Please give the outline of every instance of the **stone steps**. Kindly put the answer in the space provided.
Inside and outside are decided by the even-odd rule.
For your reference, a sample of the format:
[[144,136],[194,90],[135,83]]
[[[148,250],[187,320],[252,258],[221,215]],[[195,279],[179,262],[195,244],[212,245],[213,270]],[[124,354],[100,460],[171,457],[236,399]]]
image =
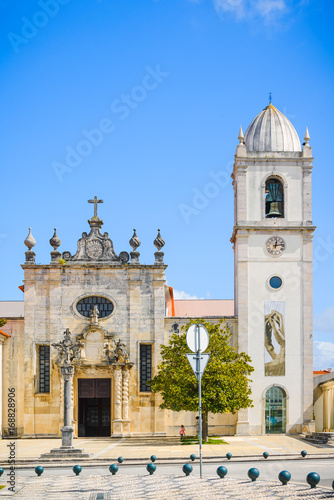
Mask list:
[[311,443],[318,444],[327,444],[328,442],[328,437],[318,435],[318,433],[314,433],[312,434],[302,434],[301,433],[300,438]]

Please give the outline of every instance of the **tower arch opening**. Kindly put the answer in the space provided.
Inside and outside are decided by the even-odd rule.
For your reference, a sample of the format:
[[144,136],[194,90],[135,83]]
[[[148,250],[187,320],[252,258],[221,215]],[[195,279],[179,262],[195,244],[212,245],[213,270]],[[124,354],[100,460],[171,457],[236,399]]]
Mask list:
[[280,179],[276,177],[270,176],[265,183],[265,218],[284,218],[284,187],[283,183]]

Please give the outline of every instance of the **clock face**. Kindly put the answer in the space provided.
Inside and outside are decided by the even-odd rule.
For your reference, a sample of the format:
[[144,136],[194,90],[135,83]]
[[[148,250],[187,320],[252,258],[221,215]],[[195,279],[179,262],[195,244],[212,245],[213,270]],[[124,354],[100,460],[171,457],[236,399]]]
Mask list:
[[285,242],[283,238],[274,236],[274,237],[269,238],[266,243],[265,247],[268,253],[275,256],[281,255],[284,252],[285,248]]

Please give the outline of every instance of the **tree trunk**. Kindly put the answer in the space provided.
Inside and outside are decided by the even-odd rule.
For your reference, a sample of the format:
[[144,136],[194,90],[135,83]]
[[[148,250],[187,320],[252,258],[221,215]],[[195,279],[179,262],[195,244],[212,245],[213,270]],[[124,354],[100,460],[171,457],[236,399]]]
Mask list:
[[202,438],[206,443],[208,440],[208,412],[203,412],[202,415]]

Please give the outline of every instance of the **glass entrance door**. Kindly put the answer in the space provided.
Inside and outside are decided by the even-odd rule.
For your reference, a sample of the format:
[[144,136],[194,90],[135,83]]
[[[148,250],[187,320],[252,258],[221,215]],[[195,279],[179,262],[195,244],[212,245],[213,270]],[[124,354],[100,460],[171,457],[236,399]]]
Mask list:
[[275,433],[277,434],[286,432],[286,398],[284,394],[282,389],[278,387],[272,387],[266,392],[265,411],[265,430],[266,434],[270,434]]

